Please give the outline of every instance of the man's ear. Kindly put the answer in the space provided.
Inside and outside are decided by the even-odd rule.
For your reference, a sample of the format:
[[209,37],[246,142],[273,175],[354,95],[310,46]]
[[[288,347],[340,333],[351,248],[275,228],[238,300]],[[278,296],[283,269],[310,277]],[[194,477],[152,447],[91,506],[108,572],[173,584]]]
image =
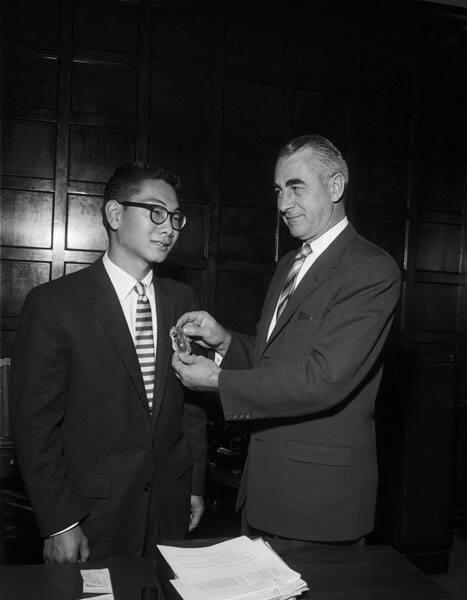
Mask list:
[[344,193],[345,187],[345,180],[344,176],[340,173],[336,173],[336,174],[332,176],[329,182],[332,198],[332,202],[336,203],[340,201]]
[[105,209],[105,213],[109,226],[111,230],[115,231],[119,229],[121,217],[122,207],[116,200],[110,199],[106,204]]

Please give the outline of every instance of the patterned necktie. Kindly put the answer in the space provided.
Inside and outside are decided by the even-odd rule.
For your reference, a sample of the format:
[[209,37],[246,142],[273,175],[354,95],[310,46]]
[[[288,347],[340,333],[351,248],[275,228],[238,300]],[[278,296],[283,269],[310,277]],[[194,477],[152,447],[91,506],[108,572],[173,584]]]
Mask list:
[[296,279],[301,267],[307,256],[312,253],[312,249],[308,243],[304,243],[301,249],[295,258],[290,269],[285,283],[280,295],[278,302],[276,316],[276,321],[278,320],[295,288]]
[[136,310],[135,337],[135,346],[143,378],[145,389],[150,410],[152,411],[154,390],[155,368],[155,357],[151,306],[145,292],[145,287],[143,283],[137,282],[134,288],[138,295]]

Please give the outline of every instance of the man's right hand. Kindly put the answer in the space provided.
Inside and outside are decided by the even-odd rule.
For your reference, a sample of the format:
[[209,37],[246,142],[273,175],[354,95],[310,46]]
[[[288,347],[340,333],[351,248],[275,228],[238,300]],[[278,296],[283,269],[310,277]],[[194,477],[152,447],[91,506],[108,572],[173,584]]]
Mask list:
[[208,313],[204,311],[194,311],[185,313],[178,319],[176,325],[183,328],[183,332],[202,347],[212,349],[224,357],[231,343],[231,335]]
[[44,539],[43,556],[45,563],[61,563],[86,562],[90,555],[88,540],[79,525],[64,532],[48,538]]

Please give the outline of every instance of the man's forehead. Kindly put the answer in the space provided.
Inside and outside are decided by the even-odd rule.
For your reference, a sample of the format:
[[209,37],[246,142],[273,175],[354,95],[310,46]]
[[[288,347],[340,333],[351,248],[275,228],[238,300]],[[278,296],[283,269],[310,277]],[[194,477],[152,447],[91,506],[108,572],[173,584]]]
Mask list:
[[136,190],[135,188],[133,196],[138,196],[139,201],[150,203],[159,204],[173,208],[177,208],[179,204],[175,190],[170,184],[163,180],[159,179],[144,179]]
[[312,172],[317,174],[321,169],[321,162],[319,156],[312,148],[304,148],[290,155],[279,158],[276,164],[275,173],[275,178],[279,177],[286,179],[296,177],[300,177],[300,173],[304,174]]
[[302,170],[309,169],[315,165],[317,159],[312,150],[306,149],[295,152],[294,154],[293,154],[279,158],[276,164],[276,173],[280,172],[282,174],[286,172],[296,172]]

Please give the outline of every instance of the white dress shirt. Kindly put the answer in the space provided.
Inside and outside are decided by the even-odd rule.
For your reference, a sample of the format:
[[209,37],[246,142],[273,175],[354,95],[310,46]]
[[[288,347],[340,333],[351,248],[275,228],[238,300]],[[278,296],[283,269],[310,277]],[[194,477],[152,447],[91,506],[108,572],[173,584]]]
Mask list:
[[[313,252],[306,257],[298,273],[295,281],[294,290],[295,290],[312,265],[317,259],[330,245],[345,228],[348,224],[348,220],[346,216],[344,218],[314,241],[308,242]],[[268,340],[277,322],[277,304],[268,331]]]
[[[138,295],[134,288],[137,280],[110,260],[107,251],[103,257],[103,264],[105,268],[119,299],[124,315],[134,342],[135,340],[135,326],[137,299]],[[157,317],[154,287],[152,284],[153,278],[152,270],[140,281],[145,285],[146,295],[149,301],[151,308],[153,329],[154,349],[156,356],[157,334]]]

